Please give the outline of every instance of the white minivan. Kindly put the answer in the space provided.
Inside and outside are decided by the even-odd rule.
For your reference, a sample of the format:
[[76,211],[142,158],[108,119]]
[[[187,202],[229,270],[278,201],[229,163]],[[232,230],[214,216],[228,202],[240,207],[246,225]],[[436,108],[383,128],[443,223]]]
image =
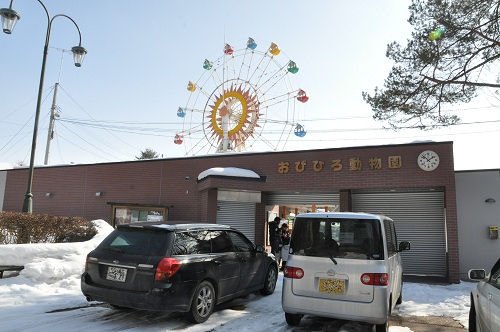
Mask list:
[[288,325],[299,325],[303,314],[364,322],[376,325],[376,331],[387,331],[389,316],[394,306],[402,302],[402,264],[400,256],[401,251],[410,249],[410,243],[405,241],[398,244],[393,220],[385,216],[351,212],[327,213],[305,213],[297,215],[294,222],[290,245],[289,257],[284,272],[282,303]]

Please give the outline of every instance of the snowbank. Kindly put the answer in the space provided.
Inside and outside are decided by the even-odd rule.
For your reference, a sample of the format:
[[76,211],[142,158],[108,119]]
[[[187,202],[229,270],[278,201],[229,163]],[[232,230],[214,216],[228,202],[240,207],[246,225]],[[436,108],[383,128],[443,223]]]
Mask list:
[[21,271],[20,275],[37,282],[53,283],[71,276],[79,276],[83,272],[86,256],[93,249],[114,229],[105,220],[94,220],[93,222],[98,232],[90,241],[70,243],[45,243],[23,244],[14,244],[0,245],[0,265],[20,265],[26,267]]

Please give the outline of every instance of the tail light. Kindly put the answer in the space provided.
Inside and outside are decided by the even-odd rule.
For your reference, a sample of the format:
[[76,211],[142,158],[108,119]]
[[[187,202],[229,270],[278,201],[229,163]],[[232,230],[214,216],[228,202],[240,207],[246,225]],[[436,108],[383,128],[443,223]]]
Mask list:
[[85,271],[88,271],[89,269],[89,263],[92,262],[97,262],[98,260],[97,258],[93,257],[90,256],[90,253],[89,253],[86,258],[85,267]]
[[176,259],[174,258],[163,258],[158,264],[155,275],[155,280],[158,281],[164,281],[172,277],[180,268],[182,263]]
[[299,279],[303,278],[304,274],[304,273],[303,269],[297,267],[287,266],[284,269],[284,277],[289,278],[295,279]]
[[389,275],[386,273],[363,273],[360,279],[362,283],[366,285],[381,286],[387,286],[389,283]]

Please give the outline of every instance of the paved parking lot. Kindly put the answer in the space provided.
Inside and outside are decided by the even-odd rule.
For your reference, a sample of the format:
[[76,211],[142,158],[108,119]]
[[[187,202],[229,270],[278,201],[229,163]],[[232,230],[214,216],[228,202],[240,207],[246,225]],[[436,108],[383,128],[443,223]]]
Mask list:
[[409,317],[393,316],[390,321],[391,321],[391,325],[400,326],[404,326],[410,328],[414,332],[443,332],[464,331],[466,330],[461,324],[449,317],[441,317],[431,316],[419,317],[413,316]]

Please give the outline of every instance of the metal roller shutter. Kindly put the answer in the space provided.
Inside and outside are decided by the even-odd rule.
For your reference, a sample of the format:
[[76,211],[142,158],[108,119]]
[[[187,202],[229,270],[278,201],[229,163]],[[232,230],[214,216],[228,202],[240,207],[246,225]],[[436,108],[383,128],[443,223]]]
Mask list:
[[339,205],[339,193],[303,193],[299,194],[289,193],[270,193],[267,197],[266,203],[270,205],[304,205],[315,204],[319,205],[323,204],[328,205]]
[[431,192],[383,193],[352,193],[352,200],[353,211],[381,214],[388,216],[394,220],[398,238],[398,242],[405,240],[411,242],[411,250],[402,253],[404,275],[417,275],[447,277],[446,251],[446,241],[444,198],[444,192]]
[[217,203],[217,210],[216,223],[232,226],[241,232],[253,242],[255,242],[255,224],[256,204],[252,202],[219,201]]

